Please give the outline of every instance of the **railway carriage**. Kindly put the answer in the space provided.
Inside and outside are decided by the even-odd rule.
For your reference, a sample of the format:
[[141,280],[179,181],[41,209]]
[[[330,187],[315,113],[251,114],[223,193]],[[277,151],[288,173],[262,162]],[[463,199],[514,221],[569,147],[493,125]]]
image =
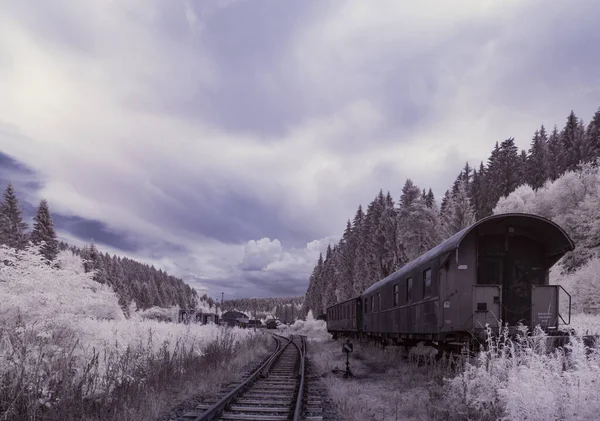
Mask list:
[[359,296],[334,305],[326,309],[328,331],[333,334],[334,338],[341,336],[357,337],[362,329],[362,318],[363,314],[362,307],[362,302]]
[[[352,334],[409,345],[420,341],[463,344],[475,339],[483,339],[487,325],[493,328],[502,323],[514,328],[519,322],[531,328],[538,325],[550,333],[558,331],[559,320],[562,316],[559,311],[559,297],[562,287],[549,284],[549,269],[566,253],[574,249],[574,244],[564,230],[550,220],[535,215],[512,213],[487,217],[462,230],[384,279],[372,285],[355,301],[362,304],[362,324],[356,317],[357,327]],[[332,333],[341,331],[339,325],[332,323],[329,329]],[[562,294],[568,298],[570,307],[570,295]],[[336,306],[328,308],[328,314]]]

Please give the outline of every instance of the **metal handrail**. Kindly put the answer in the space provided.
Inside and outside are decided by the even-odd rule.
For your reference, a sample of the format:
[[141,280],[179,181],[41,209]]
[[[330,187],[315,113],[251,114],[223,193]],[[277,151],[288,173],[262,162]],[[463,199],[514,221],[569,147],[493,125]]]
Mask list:
[[296,402],[293,421],[300,421],[303,397],[304,382],[305,374],[305,366],[306,344],[306,339],[304,336],[300,336],[301,340],[301,348],[296,344],[294,343],[298,349],[300,353],[300,367],[299,372],[300,382]]
[[560,313],[560,307],[558,313],[558,314],[564,324],[569,325],[570,325],[571,315],[572,298],[571,296],[562,285],[558,284],[556,285],[561,288],[567,295],[569,298],[569,322],[566,322]]
[[274,337],[280,335],[273,335],[273,337],[277,343],[277,348],[269,358],[249,377],[220,400],[200,415],[191,421],[210,421],[230,403],[235,398],[244,391],[246,387],[250,385],[258,376],[263,371],[266,366],[271,364],[283,351],[292,341],[284,337],[279,337],[289,341],[285,346],[281,346],[281,341]]

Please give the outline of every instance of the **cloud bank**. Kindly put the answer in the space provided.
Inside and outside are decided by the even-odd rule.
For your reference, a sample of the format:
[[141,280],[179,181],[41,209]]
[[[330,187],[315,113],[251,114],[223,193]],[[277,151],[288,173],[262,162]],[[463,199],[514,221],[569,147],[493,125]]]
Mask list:
[[360,203],[367,204],[382,187],[398,198],[405,179],[410,177],[422,188],[432,187],[439,199],[466,161],[476,165],[486,159],[495,142],[512,136],[525,149],[538,125],[562,124],[571,108],[587,122],[600,103],[600,57],[590,49],[600,41],[598,2],[584,0],[569,4],[525,1],[462,0],[447,6],[430,0],[414,4],[389,0],[373,5],[359,1],[141,1],[59,0],[50,4],[24,0],[5,4],[0,21],[0,158],[2,181],[19,178],[25,202],[34,204],[42,197],[48,199],[64,237],[83,242],[95,241],[113,251],[158,264],[213,296],[225,289],[233,296],[302,295],[321,246],[340,234]]

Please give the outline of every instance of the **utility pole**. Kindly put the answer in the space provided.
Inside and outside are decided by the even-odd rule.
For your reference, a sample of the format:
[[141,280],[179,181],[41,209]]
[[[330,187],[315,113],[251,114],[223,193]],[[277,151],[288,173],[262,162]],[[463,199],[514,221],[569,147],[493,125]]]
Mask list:
[[221,307],[223,312],[223,304],[224,292],[222,292]]

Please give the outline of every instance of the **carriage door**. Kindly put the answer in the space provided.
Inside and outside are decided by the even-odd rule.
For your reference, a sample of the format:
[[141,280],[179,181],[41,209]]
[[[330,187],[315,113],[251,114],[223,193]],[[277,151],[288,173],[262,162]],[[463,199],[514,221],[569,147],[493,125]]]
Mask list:
[[527,326],[531,325],[532,299],[532,286],[537,285],[543,285],[545,281],[546,270],[545,257],[543,246],[539,243],[521,236],[509,237],[508,238],[507,268],[504,285],[505,320],[510,326],[514,326],[520,322]]
[[485,328],[486,322],[491,327],[497,327],[504,317],[502,304],[506,301],[503,295],[506,261],[506,255],[505,244],[503,235],[488,235],[479,237],[478,253],[477,284],[473,288],[473,321],[475,329]]

